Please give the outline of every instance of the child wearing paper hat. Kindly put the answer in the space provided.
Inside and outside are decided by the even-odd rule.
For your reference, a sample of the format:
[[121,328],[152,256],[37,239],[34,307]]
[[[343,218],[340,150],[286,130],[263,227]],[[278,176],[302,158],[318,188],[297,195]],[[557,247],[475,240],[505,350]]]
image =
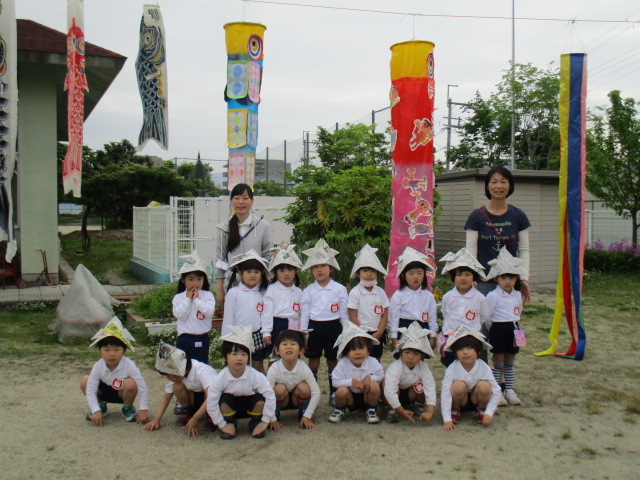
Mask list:
[[329,379],[329,403],[334,407],[336,393],[332,381],[331,373],[336,366],[338,356],[335,344],[343,329],[348,324],[348,295],[345,287],[331,278],[332,271],[340,269],[335,257],[340,253],[331,248],[324,239],[320,239],[313,248],[302,251],[308,258],[302,270],[310,269],[316,281],[303,290],[301,309],[301,330],[311,330],[305,355],[309,360],[308,364],[316,378],[320,363],[321,355],[325,356]]
[[356,325],[360,326],[380,342],[374,346],[371,355],[379,361],[383,353],[384,346],[387,342],[386,328],[388,321],[389,300],[384,290],[377,285],[378,274],[387,275],[387,270],[383,267],[376,254],[378,249],[366,244],[359,252],[355,254],[356,258],[351,274],[351,278],[357,278],[360,282],[349,291],[348,306],[349,320]]
[[[446,352],[442,349],[447,337],[461,325],[473,330],[480,331],[488,320],[489,316],[486,298],[474,287],[474,282],[485,278],[483,268],[476,258],[463,248],[455,253],[449,252],[439,260],[447,262],[441,271],[442,275],[449,273],[455,286],[443,296],[441,307],[443,317],[442,334],[440,343],[441,349],[441,361],[446,368],[455,360],[455,355],[450,352]],[[483,361],[487,359],[486,352],[482,352]]]
[[351,410],[360,409],[366,410],[366,419],[368,424],[376,424],[380,422],[377,412],[377,406],[380,400],[381,392],[380,384],[384,376],[384,371],[379,361],[370,356],[372,346],[378,344],[377,340],[360,327],[349,322],[337,340],[335,345],[338,349],[338,354],[341,359],[332,373],[333,384],[336,388],[336,403],[335,408],[328,420],[333,423],[338,423],[344,418],[346,407]]
[[420,422],[429,422],[434,415],[436,404],[436,390],[434,378],[427,364],[422,360],[426,357],[431,359],[434,355],[429,340],[431,331],[421,328],[418,322],[413,322],[407,327],[402,327],[398,330],[403,334],[394,351],[394,356],[396,360],[389,365],[385,374],[383,394],[383,403],[390,406],[386,419],[391,423],[398,423],[399,416],[415,424],[414,413]]
[[[89,375],[83,376],[80,381],[80,387],[87,400],[90,410],[86,415],[86,419],[98,426],[104,426],[104,415],[107,411],[107,403],[113,403],[122,404],[122,414],[125,421],[132,422],[145,423],[148,419],[148,400],[146,383],[135,363],[125,356],[127,348],[134,350],[132,343],[134,339],[117,317],[113,317],[107,324],[92,337],[92,342],[89,347],[98,347],[102,359],[95,363]],[[137,413],[133,403],[139,394],[139,409]]]
[[461,325],[455,332],[448,337],[445,347],[446,351],[455,353],[456,359],[446,370],[441,389],[441,408],[445,431],[452,431],[461,420],[462,411],[475,411],[476,421],[484,426],[490,426],[500,397],[500,388],[494,378],[491,370],[487,364],[479,357],[484,347],[491,348],[481,333]]
[[520,277],[526,274],[523,260],[512,256],[506,247],[502,247],[497,257],[488,262],[491,269],[487,277],[494,280],[498,283],[498,287],[488,293],[486,298],[489,312],[489,339],[492,346],[494,379],[500,384],[503,376],[505,387],[504,395],[500,400],[499,405],[520,405],[521,401],[514,388],[515,380],[514,364],[519,348],[516,344],[516,333],[521,332],[519,324],[523,307],[523,301],[520,289]]
[[397,276],[400,280],[400,289],[392,295],[389,310],[389,323],[393,348],[397,346],[399,335],[397,330],[401,327],[407,327],[416,320],[422,328],[430,330],[430,342],[432,349],[436,343],[436,333],[438,329],[437,318],[437,307],[435,299],[428,289],[428,273],[434,271],[427,254],[421,253],[410,247],[406,247],[404,251],[397,259]]
[[220,338],[223,342],[221,350],[226,366],[219,372],[209,389],[206,402],[208,414],[221,431],[220,438],[224,440],[230,440],[235,438],[237,434],[237,419],[250,417],[249,432],[253,438],[263,438],[271,420],[275,414],[276,402],[275,395],[270,383],[264,375],[250,366],[251,355],[254,351],[254,343],[251,325],[241,326],[230,325],[226,334]]
[[210,344],[209,333],[212,327],[212,319],[215,307],[215,299],[211,292],[205,265],[195,249],[189,254],[179,257],[185,261],[179,272],[180,277],[176,294],[173,299],[173,314],[177,321],[178,336],[176,342],[177,348],[181,349],[191,358],[208,365]]
[[208,365],[188,357],[185,352],[162,341],[159,345],[156,359],[155,368],[161,375],[165,375],[169,381],[165,387],[163,396],[157,408],[156,413],[152,421],[145,425],[145,430],[152,431],[160,428],[160,422],[174,394],[187,413],[180,415],[175,422],[175,426],[185,426],[189,436],[195,436],[199,434],[198,427],[198,422],[206,416],[204,431],[212,431],[216,429],[213,423],[206,413],[206,405],[205,400],[208,390],[216,375],[216,371]]

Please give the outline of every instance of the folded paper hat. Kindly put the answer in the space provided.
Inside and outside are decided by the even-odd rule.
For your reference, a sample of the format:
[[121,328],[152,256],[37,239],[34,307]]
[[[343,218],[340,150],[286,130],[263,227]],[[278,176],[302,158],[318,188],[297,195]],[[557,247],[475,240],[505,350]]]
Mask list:
[[439,260],[446,262],[445,266],[442,268],[441,275],[460,267],[467,267],[479,274],[482,280],[486,280],[484,269],[475,256],[469,252],[464,247],[455,253],[449,252]]
[[384,275],[387,275],[387,270],[383,267],[376,254],[379,249],[374,248],[367,244],[359,251],[355,255],[356,259],[351,272],[350,278],[355,278],[357,272],[360,268],[367,267],[374,269]]
[[331,248],[324,239],[320,239],[313,248],[302,251],[308,258],[302,270],[306,270],[316,265],[328,264],[337,270],[341,270],[335,257],[339,252]]
[[406,267],[408,265],[413,262],[418,262],[424,265],[427,272],[431,272],[435,271],[434,267],[429,263],[429,259],[427,255],[419,252],[411,247],[406,247],[402,254],[400,255],[394,263],[398,265],[396,274],[396,278],[399,278],[400,275]]
[[256,260],[260,262],[269,273],[269,266],[264,258],[262,258],[255,250],[251,249],[245,253],[232,257],[233,263],[228,268],[233,268],[239,264],[248,260]]
[[162,373],[183,376],[185,376],[187,361],[185,352],[165,342],[161,342],[159,345],[155,366],[156,370]]
[[94,341],[89,345],[89,349],[93,347],[101,340],[111,336],[117,338],[125,344],[131,351],[135,351],[132,344],[135,340],[133,336],[129,332],[122,324],[118,318],[114,316],[108,323],[90,339]]
[[282,243],[272,250],[273,254],[269,267],[269,271],[273,271],[274,268],[280,265],[290,265],[300,270],[303,266],[301,261],[294,250],[295,244]]
[[206,267],[203,261],[199,256],[196,250],[193,250],[190,254],[186,255],[182,255],[179,257],[185,261],[180,270],[179,275],[196,271],[201,271],[206,273]]
[[348,321],[342,332],[335,342],[334,347],[338,347],[337,356],[340,357],[344,349],[350,341],[354,338],[358,337],[362,337],[367,338],[371,340],[373,345],[379,345],[380,342],[360,327],[349,321]]
[[[305,341],[305,345],[309,344],[308,343],[309,334],[314,330],[312,329],[308,329],[304,330],[294,330],[298,332],[303,336]],[[276,361],[280,359],[280,355],[276,354],[275,349],[276,348],[274,348],[269,358],[270,361]],[[275,346],[275,340],[277,339],[271,339]]]
[[238,344],[242,345],[248,348],[251,353],[255,353],[254,341],[253,343],[252,327],[253,326],[249,325],[241,327],[233,325],[229,325],[228,328],[230,332],[220,337],[220,340]]
[[397,330],[403,335],[398,342],[394,350],[394,354],[400,352],[404,349],[414,349],[423,352],[429,358],[433,358],[434,354],[429,341],[431,331],[427,329],[422,328],[418,322],[414,321],[407,327],[402,327]]
[[485,350],[489,350],[493,347],[486,341],[486,338],[483,334],[476,330],[472,330],[465,326],[460,326],[452,334],[447,337],[447,339],[444,350],[448,352],[452,352],[452,345],[459,340],[464,337],[468,336],[472,336],[477,339],[482,343]]
[[494,259],[488,262],[488,264],[491,268],[487,277],[488,279],[492,279],[504,274],[512,274],[522,276],[527,276],[524,266],[524,262],[522,259],[512,256],[504,245],[500,250],[498,256]]

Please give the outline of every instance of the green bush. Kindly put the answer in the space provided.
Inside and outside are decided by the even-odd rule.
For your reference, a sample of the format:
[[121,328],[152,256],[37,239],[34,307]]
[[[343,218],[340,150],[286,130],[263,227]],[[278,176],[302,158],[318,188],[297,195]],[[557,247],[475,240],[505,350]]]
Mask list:
[[140,297],[131,302],[131,308],[137,314],[145,318],[161,321],[166,320],[173,320],[172,305],[172,300],[176,294],[177,288],[176,284],[168,283],[157,287],[149,291]]
[[[143,355],[145,362],[153,369],[156,359],[158,345],[163,342],[176,346],[177,337],[177,329],[173,328],[164,328],[159,334],[149,335],[139,342],[145,346]],[[222,341],[220,339],[220,334],[216,329],[209,332],[210,343],[209,358],[209,364],[217,369],[223,368],[224,364],[221,354]]]
[[633,251],[608,250],[598,249],[586,249],[584,256],[584,269],[587,271],[593,271],[605,273],[636,273],[640,271],[640,257],[635,255]]

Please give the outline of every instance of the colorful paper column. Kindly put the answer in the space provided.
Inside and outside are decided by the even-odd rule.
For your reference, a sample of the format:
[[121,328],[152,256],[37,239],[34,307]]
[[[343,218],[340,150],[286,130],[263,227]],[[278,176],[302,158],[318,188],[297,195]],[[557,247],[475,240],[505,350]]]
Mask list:
[[160,7],[156,5],[144,5],[140,28],[140,36],[139,51],[136,63],[136,72],[139,91],[143,107],[143,123],[138,140],[138,151],[142,150],[149,140],[154,140],[163,149],[168,149],[168,90],[164,25]]
[[[585,244],[585,212],[584,207],[586,143],[586,54],[565,54],[561,56],[559,110],[560,132],[559,212],[558,218],[559,258],[555,312],[549,336],[551,347],[543,352],[535,353],[539,356],[546,355],[562,356],[579,360],[583,358],[586,346],[586,335],[581,304],[581,296],[583,276],[583,260]],[[556,353],[563,312],[564,312],[572,340],[567,353]]]
[[236,184],[243,183],[253,186],[256,148],[258,139],[258,107],[260,100],[263,58],[263,40],[266,27],[260,24],[241,22],[224,25],[226,46],[228,58],[227,67],[227,83],[225,91],[225,100],[228,106],[227,117],[228,121],[227,140],[229,151],[228,174],[228,188],[230,192]]
[[[389,273],[385,282],[387,295],[391,295],[399,287],[396,278],[397,265],[393,263],[408,245],[426,254],[435,267],[433,224],[433,189],[434,185],[433,162],[433,112],[435,93],[433,43],[425,41],[410,41],[396,44],[391,47],[391,89],[390,93],[391,111],[392,192],[392,219],[388,268]],[[436,273],[430,273],[429,285]]]
[[63,163],[62,176],[64,193],[72,192],[74,197],[80,197],[81,193],[84,105],[84,92],[89,90],[85,70],[84,8],[83,0],[68,0],[67,9],[68,23],[67,46],[67,63],[68,71],[65,79],[64,88],[67,92],[68,98],[67,107],[68,139],[69,143]]

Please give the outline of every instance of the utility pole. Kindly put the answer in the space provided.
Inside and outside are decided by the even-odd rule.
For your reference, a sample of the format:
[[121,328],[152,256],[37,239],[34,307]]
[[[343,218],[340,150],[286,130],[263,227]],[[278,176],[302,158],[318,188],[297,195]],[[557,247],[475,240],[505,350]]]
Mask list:
[[[466,104],[464,103],[453,102],[450,97],[450,87],[458,87],[458,85],[449,84],[447,87],[447,96],[448,116],[446,117],[447,121],[447,135],[446,158],[446,169],[450,171],[450,164],[449,153],[451,142],[451,134],[452,128],[460,128],[461,117],[452,118],[452,105],[466,106]],[[458,125],[452,125],[452,120],[458,120]]]
[[512,107],[511,116],[511,148],[510,168],[512,171],[515,167],[515,0],[512,0],[512,50],[511,73],[511,109]]

